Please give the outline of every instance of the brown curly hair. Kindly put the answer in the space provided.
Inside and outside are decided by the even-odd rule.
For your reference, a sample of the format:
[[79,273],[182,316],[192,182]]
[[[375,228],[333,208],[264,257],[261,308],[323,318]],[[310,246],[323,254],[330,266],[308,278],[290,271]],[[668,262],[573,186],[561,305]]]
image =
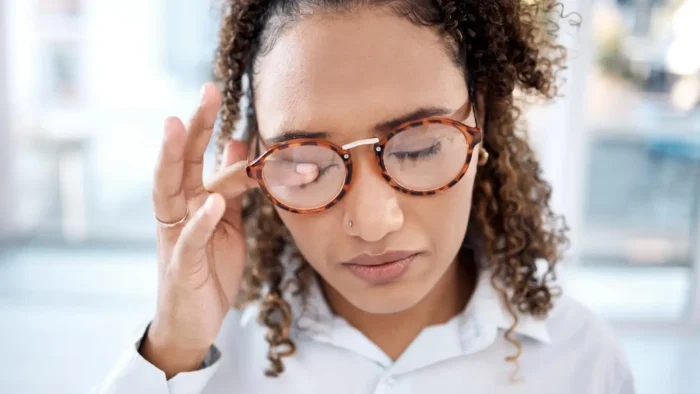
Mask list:
[[[540,166],[526,139],[514,93],[550,99],[557,95],[558,74],[564,67],[567,50],[556,42],[559,18],[566,18],[560,5],[551,0],[416,0],[226,0],[219,37],[217,75],[221,82],[224,100],[217,143],[220,154],[241,117],[245,121],[244,136],[249,143],[257,132],[252,90],[256,58],[270,49],[275,38],[287,24],[315,11],[348,12],[359,6],[384,7],[419,25],[434,28],[444,35],[447,49],[484,98],[484,105],[479,110],[484,116],[484,147],[491,157],[478,172],[474,188],[471,221],[464,245],[475,254],[472,261],[483,261],[492,271],[491,283],[500,292],[514,321],[504,337],[516,346],[517,352],[506,360],[516,362],[522,349],[511,333],[518,323],[516,311],[543,318],[551,308],[556,291],[550,283],[554,275],[553,269],[567,241],[564,221],[550,209],[551,186],[542,179]],[[280,358],[294,354],[295,348],[288,334],[293,320],[290,306],[284,299],[286,272],[292,260],[298,262],[294,274],[296,289],[295,296],[304,296],[312,270],[295,247],[293,239],[269,201],[256,190],[245,197],[243,214],[247,234],[249,255],[238,305],[254,301],[261,301],[259,320],[267,327],[268,357],[271,365],[265,374],[275,377],[285,369]],[[547,261],[547,269],[544,275],[537,275],[537,260]]]

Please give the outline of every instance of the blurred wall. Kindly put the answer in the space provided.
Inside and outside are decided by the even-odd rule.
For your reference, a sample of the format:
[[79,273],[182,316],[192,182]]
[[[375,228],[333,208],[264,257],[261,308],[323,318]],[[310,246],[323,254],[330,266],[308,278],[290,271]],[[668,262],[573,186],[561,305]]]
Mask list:
[[557,75],[560,84],[559,97],[545,105],[536,105],[526,108],[525,114],[529,122],[528,138],[540,161],[544,177],[552,187],[551,206],[554,212],[565,217],[569,230],[568,236],[571,242],[564,256],[568,267],[579,263],[580,249],[579,239],[583,220],[582,215],[584,181],[586,177],[586,167],[587,145],[585,141],[587,127],[585,111],[585,98],[587,94],[586,77],[590,71],[595,57],[592,41],[591,0],[561,0],[562,8],[557,8],[555,12],[567,16],[559,22],[558,41],[568,49],[567,68]]
[[[14,189],[11,184],[11,164],[13,163],[10,146],[12,145],[10,140],[12,136],[11,132],[9,114],[9,101],[7,95],[8,90],[7,85],[7,62],[3,60],[0,63],[0,241],[14,235],[14,219],[12,215],[13,211],[11,208],[13,204]],[[0,0],[0,59],[7,59],[7,25],[5,9],[6,3],[4,0]]]

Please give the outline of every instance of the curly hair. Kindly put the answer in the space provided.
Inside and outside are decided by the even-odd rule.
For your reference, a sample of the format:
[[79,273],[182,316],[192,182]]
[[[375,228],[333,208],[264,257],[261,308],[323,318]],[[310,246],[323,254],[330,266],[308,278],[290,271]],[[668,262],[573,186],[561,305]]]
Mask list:
[[[244,120],[244,137],[249,143],[258,131],[252,101],[255,60],[271,48],[274,40],[286,25],[313,12],[348,12],[359,6],[384,7],[421,26],[433,28],[445,37],[446,47],[485,101],[479,110],[485,118],[483,147],[490,153],[490,159],[478,170],[474,188],[472,213],[465,245],[478,243],[473,260],[483,261],[492,271],[491,283],[501,295],[515,323],[503,334],[518,350],[505,360],[517,363],[521,350],[520,344],[512,335],[519,312],[543,319],[552,307],[557,290],[551,283],[554,278],[554,268],[567,242],[565,221],[550,208],[551,186],[542,179],[540,165],[526,139],[516,96],[552,99],[557,95],[558,74],[565,67],[566,49],[556,42],[559,18],[566,18],[560,5],[551,0],[422,0],[418,1],[402,0],[226,0],[220,33],[216,72],[223,86],[223,105],[217,143],[220,153],[240,120]],[[305,296],[313,270],[304,260],[271,203],[260,192],[254,191],[245,196],[243,213],[249,254],[238,306],[254,301],[261,302],[259,320],[267,328],[268,356],[271,365],[265,374],[277,377],[284,369],[282,358],[293,354],[296,349],[288,334],[292,325],[291,307],[283,298],[290,259],[298,262],[293,276],[296,287],[295,296]],[[547,267],[545,275],[538,275],[537,261],[546,261]]]

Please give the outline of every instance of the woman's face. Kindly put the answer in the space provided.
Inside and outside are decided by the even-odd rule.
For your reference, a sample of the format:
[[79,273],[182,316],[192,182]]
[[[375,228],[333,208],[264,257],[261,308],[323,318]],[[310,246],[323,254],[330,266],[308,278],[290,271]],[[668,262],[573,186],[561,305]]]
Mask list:
[[[403,117],[422,108],[444,107],[454,112],[469,98],[462,70],[450,59],[444,40],[433,30],[416,26],[409,21],[385,12],[366,10],[340,16],[312,16],[291,25],[281,33],[270,52],[258,59],[255,81],[255,103],[260,135],[265,141],[289,131],[326,132],[329,140],[339,145],[367,138],[380,137],[373,132],[375,125]],[[333,290],[359,309],[372,313],[393,313],[405,310],[418,303],[439,281],[454,261],[466,232],[478,154],[474,154],[467,173],[454,187],[432,196],[419,197],[406,195],[394,189],[382,178],[371,145],[353,148],[353,181],[350,191],[338,204],[323,212],[310,214],[297,214],[279,210],[280,215],[306,259]],[[415,255],[397,266],[368,268],[346,263],[361,255],[373,256],[397,251]],[[474,125],[473,114],[468,120],[458,119],[469,125]],[[356,262],[367,264],[378,263],[372,259]]]

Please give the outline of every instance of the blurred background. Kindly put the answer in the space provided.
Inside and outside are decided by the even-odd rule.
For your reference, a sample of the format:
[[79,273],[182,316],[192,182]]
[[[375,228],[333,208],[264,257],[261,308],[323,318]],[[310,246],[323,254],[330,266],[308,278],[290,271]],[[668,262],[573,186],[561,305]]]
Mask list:
[[[152,171],[165,115],[188,116],[196,104],[201,83],[210,79],[219,11],[213,0],[0,0],[0,393],[82,393],[102,379],[139,326],[153,312],[156,280],[154,234],[150,197]],[[550,105],[536,104],[527,111],[531,140],[542,161],[545,177],[554,185],[554,208],[567,216],[573,243],[559,276],[564,290],[612,322],[626,350],[641,394],[700,394],[700,53],[700,0],[567,0],[563,13],[578,12],[583,22],[578,28],[563,20],[560,40],[570,48],[570,67],[561,77],[566,80],[561,99]]]

